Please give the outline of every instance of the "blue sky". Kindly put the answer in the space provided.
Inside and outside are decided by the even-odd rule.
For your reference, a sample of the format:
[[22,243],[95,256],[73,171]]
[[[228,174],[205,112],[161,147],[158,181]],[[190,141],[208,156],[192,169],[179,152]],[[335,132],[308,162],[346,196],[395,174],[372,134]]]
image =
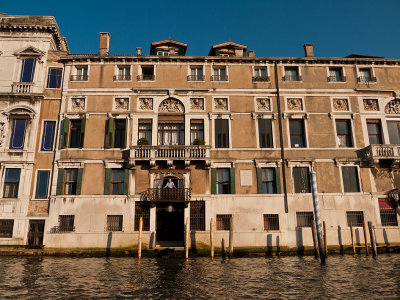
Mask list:
[[207,55],[211,45],[221,43],[229,40],[247,45],[250,50],[255,50],[256,56],[304,56],[303,43],[313,43],[315,56],[324,57],[342,57],[352,53],[382,56],[390,58],[400,58],[400,0],[334,0],[318,0],[247,1],[243,0],[193,1],[189,0],[155,1],[93,1],[77,0],[61,1],[12,1],[0,0],[0,12],[10,14],[33,15],[54,15],[60,27],[62,33],[67,39],[71,53],[98,53],[99,32],[105,31],[111,33],[110,54],[134,54],[137,47],[143,47],[143,54],[148,54],[151,41],[161,40],[169,37],[188,44],[187,55]]

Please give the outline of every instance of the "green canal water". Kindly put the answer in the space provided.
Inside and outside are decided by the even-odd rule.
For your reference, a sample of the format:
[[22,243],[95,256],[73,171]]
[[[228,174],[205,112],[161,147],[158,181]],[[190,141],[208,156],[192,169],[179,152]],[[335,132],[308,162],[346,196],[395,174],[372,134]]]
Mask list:
[[0,299],[42,299],[132,298],[216,299],[317,298],[342,298],[370,299],[383,298],[400,299],[400,254],[385,254],[376,258],[361,256],[330,256],[325,265],[321,265],[318,260],[312,257],[270,257],[222,259],[194,258],[189,260],[160,258],[143,258],[140,262],[135,258],[84,258],[30,257],[0,257]]

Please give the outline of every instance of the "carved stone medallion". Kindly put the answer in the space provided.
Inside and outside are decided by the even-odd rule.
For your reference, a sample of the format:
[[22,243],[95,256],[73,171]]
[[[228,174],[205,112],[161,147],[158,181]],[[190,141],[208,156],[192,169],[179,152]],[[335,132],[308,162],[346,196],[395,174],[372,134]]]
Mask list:
[[74,111],[84,111],[85,109],[85,98],[72,98],[71,101],[71,110]]
[[333,99],[333,107],[335,111],[348,111],[349,109],[349,107],[347,99]]
[[191,98],[190,101],[191,109],[194,110],[204,110],[204,99],[202,98]]
[[142,110],[152,110],[153,108],[153,99],[151,98],[140,98],[139,101],[139,109]]
[[303,110],[303,106],[302,99],[300,98],[288,98],[287,101],[287,106],[288,110],[297,111],[301,111]]
[[170,99],[163,100],[160,105],[159,108],[159,112],[167,112],[173,113],[171,112],[178,113],[183,113],[184,111],[184,107],[182,103],[178,100],[172,98],[168,98]]
[[115,98],[115,109],[118,110],[128,110],[129,102],[129,98]]
[[256,106],[258,111],[270,111],[271,109],[270,103],[270,99],[266,98],[257,98],[256,101]]
[[365,110],[370,111],[378,111],[378,100],[376,99],[365,99],[363,100],[364,108]]
[[214,101],[214,106],[215,110],[228,110],[228,99],[226,98],[215,98]]
[[400,114],[400,99],[395,99],[387,103],[387,104],[385,108],[385,113],[390,114]]

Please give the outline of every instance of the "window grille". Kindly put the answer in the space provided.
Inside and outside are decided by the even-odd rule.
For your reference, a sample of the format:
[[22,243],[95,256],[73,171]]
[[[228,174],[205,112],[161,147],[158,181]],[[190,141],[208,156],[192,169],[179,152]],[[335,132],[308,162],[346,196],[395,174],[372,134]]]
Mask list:
[[123,217],[122,215],[108,215],[107,218],[107,231],[122,231]]
[[13,230],[14,220],[0,220],[0,238],[11,238],[13,234]]
[[311,193],[309,170],[309,168],[307,167],[293,167],[293,171],[294,189],[295,193]]
[[360,192],[359,180],[358,175],[358,171],[356,166],[342,166],[342,172],[343,188],[345,193],[348,192]]
[[396,214],[396,211],[393,204],[390,199],[382,198],[384,199],[379,199],[379,205],[381,221],[382,226],[398,226],[398,222]]
[[60,215],[59,218],[59,226],[57,226],[51,231],[56,232],[71,232],[75,231],[74,222],[74,215]]
[[351,222],[353,227],[362,227],[363,225],[364,218],[363,213],[363,211],[350,211],[346,212],[347,216],[347,221],[349,227]]
[[264,230],[279,230],[279,215],[277,214],[264,214]]
[[150,229],[150,203],[146,202],[135,202],[135,220],[134,229],[135,231],[139,231],[139,225],[140,219],[142,216],[143,220],[143,226],[142,230],[145,231],[149,231]]
[[191,202],[190,203],[190,229],[193,230],[204,231],[205,229],[205,201],[193,201]]
[[313,216],[313,212],[296,212],[297,223],[297,227],[312,227],[314,217]]
[[230,230],[230,223],[232,216],[231,214],[222,214],[216,216],[217,225],[216,226],[216,230]]

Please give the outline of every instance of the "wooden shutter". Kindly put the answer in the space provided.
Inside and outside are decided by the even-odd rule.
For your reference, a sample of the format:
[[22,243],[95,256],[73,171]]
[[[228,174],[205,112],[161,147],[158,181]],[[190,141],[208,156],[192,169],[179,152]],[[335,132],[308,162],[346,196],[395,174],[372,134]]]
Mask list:
[[80,148],[83,148],[84,144],[85,126],[86,128],[86,118],[82,118],[81,123],[81,131],[80,144]]
[[129,170],[127,167],[124,171],[124,194],[127,195],[128,195],[129,187]]
[[216,119],[215,122],[215,147],[218,148],[228,148],[229,146],[229,129],[228,120],[226,119]]
[[231,168],[230,171],[230,190],[231,194],[235,194],[235,168]]
[[257,193],[259,194],[263,194],[262,179],[262,168],[256,168],[257,182]]
[[124,141],[123,148],[126,148],[127,146],[127,142],[128,126],[128,118],[126,118],[125,121],[125,130]]
[[104,189],[104,193],[105,195],[109,195],[110,193],[111,177],[111,169],[107,168],[105,170],[105,178]]
[[280,172],[280,168],[278,167],[276,168],[275,169],[275,182],[276,190],[276,194],[281,194],[281,187]]
[[64,169],[60,168],[58,170],[57,186],[56,191],[56,195],[61,195],[63,194],[64,174]]
[[83,168],[79,168],[81,169],[78,169],[77,181],[76,190],[76,195],[80,195],[81,193],[82,182]]
[[107,125],[106,142],[106,148],[112,148],[114,143],[114,131],[115,119],[113,118],[109,118],[107,121]]
[[69,128],[70,130],[70,120],[67,118],[65,118],[63,122],[63,126],[62,143],[62,147],[63,149],[68,148]]
[[217,192],[216,179],[217,173],[216,175],[216,170],[217,169],[213,168],[211,170],[211,192],[212,194],[216,194]]

